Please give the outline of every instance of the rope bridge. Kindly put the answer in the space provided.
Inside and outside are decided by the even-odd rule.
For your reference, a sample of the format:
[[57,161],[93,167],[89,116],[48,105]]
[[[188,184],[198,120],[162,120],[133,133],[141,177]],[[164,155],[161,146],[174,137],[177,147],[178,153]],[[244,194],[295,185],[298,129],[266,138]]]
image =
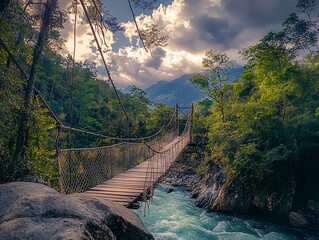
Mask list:
[[[67,194],[78,192],[84,192],[96,196],[100,196],[103,191],[103,197],[122,204],[128,206],[142,195],[145,200],[148,193],[152,192],[152,188],[159,178],[167,169],[189,142],[192,131],[192,120],[193,106],[190,113],[186,114],[179,109],[185,118],[188,116],[183,133],[179,135],[180,131],[179,124],[174,123],[173,119],[157,133],[152,136],[136,139],[125,139],[107,136],[84,130],[74,128],[71,126],[64,126],[60,120],[50,107],[40,92],[33,86],[35,93],[39,98],[57,124],[56,147],[57,149],[61,191]],[[69,130],[69,134],[75,132],[106,139],[113,141],[120,141],[120,143],[109,146],[92,148],[85,148],[59,149],[60,130]],[[27,75],[6,44],[0,38],[0,44],[12,59],[24,78],[28,79]],[[126,189],[128,192],[122,192],[115,196],[116,188]],[[177,113],[175,119],[177,123]]]
[[179,134],[178,125],[175,120],[177,116],[173,116],[170,122],[157,133],[150,137],[134,139],[124,139],[119,143],[109,146],[90,148],[83,148],[61,149],[58,152],[58,159],[61,191],[67,194],[78,192],[78,193],[85,192],[88,194],[99,195],[100,184],[111,183],[116,183],[116,186],[105,186],[114,191],[119,188],[127,189],[127,185],[134,186],[137,191],[134,197],[132,197],[132,187],[128,198],[110,196],[105,198],[123,203],[123,205],[128,205],[142,195],[146,199],[147,195],[154,185],[189,142],[191,130],[191,114],[188,114],[186,122],[182,134]]

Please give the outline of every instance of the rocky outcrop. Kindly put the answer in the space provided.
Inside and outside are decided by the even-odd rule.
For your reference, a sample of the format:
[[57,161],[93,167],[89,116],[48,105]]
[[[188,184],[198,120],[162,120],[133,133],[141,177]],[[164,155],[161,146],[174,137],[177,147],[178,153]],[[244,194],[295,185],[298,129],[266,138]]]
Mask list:
[[148,232],[139,218],[134,212],[122,206],[115,204],[103,199],[99,199],[79,194],[63,195],[41,184],[21,182],[17,182],[0,185],[0,239],[70,239],[153,239],[152,235]]
[[196,169],[200,162],[200,158],[193,158],[193,154],[196,152],[196,156],[200,156],[200,153],[197,152],[200,149],[195,149],[192,147],[188,147],[178,158],[170,167],[166,173],[165,177],[162,179],[162,183],[176,187],[179,186],[185,187],[187,191],[192,191],[201,179],[201,177],[196,174]]
[[295,227],[303,227],[307,225],[307,220],[300,214],[296,212],[291,211],[288,217],[289,219],[290,226],[291,225]]
[[[202,152],[194,151],[188,148],[170,168],[163,183],[175,186],[183,186],[192,191],[192,195],[196,200],[196,205],[210,211],[214,211],[230,213],[234,213],[266,215],[286,223],[286,219],[291,226],[306,228],[311,231],[319,231],[319,203],[312,200],[308,201],[307,205],[301,209],[296,209],[291,213],[295,191],[295,185],[293,179],[289,173],[283,174],[280,181],[270,182],[261,188],[255,188],[251,185],[245,185],[238,179],[231,179],[227,178],[227,173],[218,165],[210,162],[210,170],[206,176],[202,178],[196,175],[196,169],[204,155]],[[191,157],[195,154],[199,158],[195,159]]]
[[207,176],[200,181],[198,183],[194,189],[193,188],[192,196],[197,199],[196,200],[196,206],[204,208],[211,209],[211,207],[214,203],[219,195],[222,187],[226,182],[226,180],[227,176],[225,171],[222,171],[220,167],[216,164],[214,164],[211,168],[211,170]]
[[215,211],[232,213],[255,214],[263,214],[283,217],[288,215],[292,205],[294,191],[293,184],[288,184],[284,187],[280,186],[285,191],[276,191],[277,185],[276,187],[270,186],[274,189],[262,189],[264,190],[254,189],[251,185],[247,186],[237,179],[227,179],[227,173],[223,170],[217,164],[211,163],[209,174],[203,179],[200,182],[193,191],[193,197],[195,197],[197,206],[206,208],[211,211]]
[[276,187],[271,186],[267,186],[263,189],[256,189],[251,186],[247,186],[237,179],[227,182],[221,189],[218,196],[211,207],[211,209],[215,211],[240,213],[247,214],[260,214],[264,215],[280,217],[285,218],[289,213],[291,209],[293,201],[294,188],[292,186],[281,190],[276,190]]
[[196,173],[195,169],[191,167],[185,165],[179,162],[175,162],[171,166],[162,182],[164,184],[171,185],[175,187],[177,186],[181,186],[186,187],[187,190],[192,191],[195,185],[199,182],[200,178]]

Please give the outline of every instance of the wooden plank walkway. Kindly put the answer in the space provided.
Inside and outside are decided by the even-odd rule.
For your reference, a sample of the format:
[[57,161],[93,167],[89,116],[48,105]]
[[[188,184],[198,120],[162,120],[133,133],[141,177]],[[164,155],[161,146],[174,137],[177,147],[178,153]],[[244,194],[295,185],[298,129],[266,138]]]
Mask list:
[[163,148],[161,151],[165,153],[158,154],[131,169],[128,170],[124,173],[118,175],[83,193],[91,196],[104,198],[128,207],[142,198],[143,193],[147,193],[153,185],[157,183],[161,177],[176,159],[179,154],[186,145],[185,141],[181,137],[177,137]]

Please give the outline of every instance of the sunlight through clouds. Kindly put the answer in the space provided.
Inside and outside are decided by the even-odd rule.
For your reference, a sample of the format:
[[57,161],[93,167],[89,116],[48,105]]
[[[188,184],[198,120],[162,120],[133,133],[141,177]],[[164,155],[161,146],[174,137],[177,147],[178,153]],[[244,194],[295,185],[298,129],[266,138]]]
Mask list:
[[[116,38],[114,34],[108,31],[107,42],[108,47],[103,49],[115,83],[120,89],[133,84],[141,88],[145,88],[160,80],[171,80],[187,73],[194,73],[200,71],[202,58],[207,50],[213,49],[227,53],[233,61],[241,65],[242,61],[239,55],[238,51],[255,43],[266,33],[271,30],[276,31],[282,22],[294,8],[296,1],[286,0],[269,0],[267,6],[262,7],[258,1],[240,0],[173,0],[170,4],[166,5],[161,4],[148,14],[141,14],[136,17],[139,27],[143,28],[146,24],[156,24],[162,33],[169,36],[167,46],[153,49],[151,54],[144,50],[138,36],[133,20],[127,21],[121,21],[119,16],[120,23],[123,28],[122,39]],[[77,61],[83,61],[87,60],[95,62],[100,75],[103,76],[104,72],[95,47],[89,26],[85,24],[79,24],[77,40]],[[73,15],[66,26],[66,48],[63,54],[72,53],[73,47],[72,22]],[[131,15],[123,9],[123,16]],[[122,43],[124,38],[128,43]],[[109,5],[114,4],[109,1]],[[124,0],[121,4],[125,4]]]

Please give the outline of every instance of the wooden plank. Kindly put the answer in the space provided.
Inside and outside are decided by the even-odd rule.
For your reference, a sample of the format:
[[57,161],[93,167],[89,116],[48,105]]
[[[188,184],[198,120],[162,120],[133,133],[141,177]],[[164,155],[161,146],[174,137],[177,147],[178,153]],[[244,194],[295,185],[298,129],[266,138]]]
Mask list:
[[90,195],[90,197],[99,198],[105,199],[116,203],[123,203],[123,205],[128,205],[132,203],[134,201],[129,200],[117,199],[110,199],[103,197],[105,196],[100,196]]
[[111,195],[107,195],[92,193],[86,193],[87,195],[92,196],[102,197],[106,199],[122,200],[124,200],[128,202],[132,201],[136,199],[137,199],[138,195],[137,197],[133,197],[119,196]]
[[150,182],[145,184],[140,182],[141,183],[134,183],[128,184],[124,182],[124,185],[123,182],[111,182],[113,183],[109,183],[104,185],[98,185],[98,186],[110,188],[122,188],[139,189],[144,189],[144,185],[146,187],[153,185],[153,182]]
[[143,179],[135,179],[137,178],[133,179],[124,179],[120,178],[118,179],[111,179],[110,182],[119,182],[123,183],[127,182],[128,183],[130,181],[134,181],[135,183],[140,182],[138,183],[142,183],[147,182],[145,183],[151,182],[155,182],[151,180],[152,179],[146,181]]
[[[130,169],[132,170],[128,170],[126,173],[128,174],[133,173],[138,173],[142,174],[143,173],[148,173],[146,171],[137,169]],[[159,170],[161,171],[153,171],[151,172],[159,173],[163,173],[163,171]]]
[[140,195],[142,193],[137,192],[133,193],[123,192],[118,192],[102,191],[90,191],[92,190],[88,191],[88,193],[93,193],[102,194],[106,196],[111,195],[123,196],[132,197],[136,197]]
[[138,188],[122,187],[115,186],[113,187],[95,187],[89,190],[90,192],[91,190],[98,191],[106,191],[123,192],[140,192],[140,191],[145,189],[141,187],[142,188]]
[[142,176],[138,175],[133,173],[134,174],[127,174],[120,176],[118,176],[111,179],[129,179],[131,178],[142,179],[140,178],[144,179],[148,179],[152,177],[150,176],[144,176],[146,175]]
[[101,185],[103,184],[97,186],[97,187],[101,187],[105,188],[103,187],[112,188],[129,188],[133,189],[135,188],[139,189],[143,189],[145,185],[146,186],[149,186],[150,184],[149,182],[145,184],[143,183],[144,184],[138,183],[130,183],[124,182],[124,183],[120,181],[116,181],[118,182],[112,182],[105,184]]

